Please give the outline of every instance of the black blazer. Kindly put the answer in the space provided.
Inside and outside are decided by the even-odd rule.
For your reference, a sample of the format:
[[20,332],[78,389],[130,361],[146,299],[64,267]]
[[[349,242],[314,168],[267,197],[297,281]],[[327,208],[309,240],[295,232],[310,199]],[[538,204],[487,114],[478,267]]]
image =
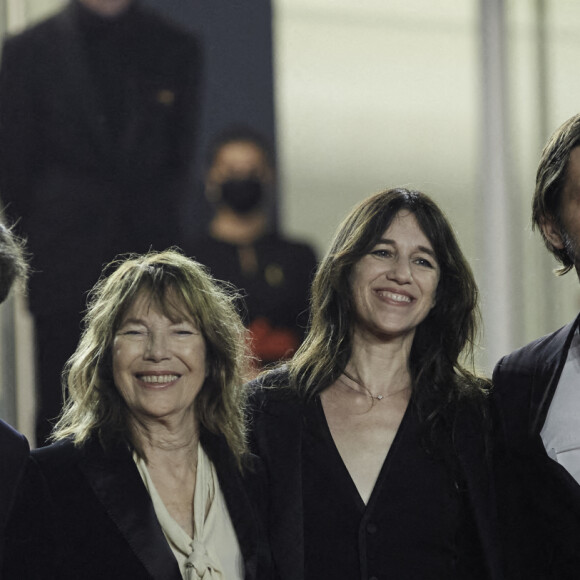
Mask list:
[[[20,541],[12,546],[13,554],[6,578],[16,580],[48,578],[63,580],[128,580],[181,580],[179,567],[159,524],[150,498],[132,458],[128,445],[120,444],[106,453],[98,441],[92,440],[80,449],[67,440],[32,452],[33,459],[45,480],[44,534],[39,533],[32,525],[27,538],[16,520],[14,526]],[[272,577],[271,561],[263,524],[264,514],[265,483],[256,461],[241,475],[223,438],[204,432],[201,443],[214,464],[244,559],[246,580],[266,580]],[[53,547],[41,558],[35,557],[37,546],[46,546],[47,542]],[[35,522],[24,504],[21,508],[23,520]]]
[[494,370],[492,400],[497,422],[498,449],[502,449],[502,461],[511,468],[502,470],[503,475],[510,475],[507,479],[498,478],[503,525],[509,562],[517,563],[519,570],[513,577],[553,578],[559,580],[578,578],[580,567],[580,486],[564,468],[546,454],[540,434],[565,363],[573,336],[580,323],[580,317],[548,336],[540,338],[504,357],[499,361]]
[[0,571],[2,568],[5,528],[14,504],[20,482],[24,473],[29,453],[29,447],[25,437],[0,419]]
[[[252,389],[252,405],[251,436],[254,450],[264,462],[268,475],[270,490],[269,529],[273,558],[281,580],[304,580],[304,560],[301,457],[303,414],[303,404],[296,396],[277,389],[269,389],[263,385],[285,383],[285,370],[278,370],[250,384]],[[487,457],[485,437],[480,428],[480,422],[475,420],[467,413],[457,419],[456,443],[460,462],[467,484],[475,519],[490,580],[503,580],[498,533],[494,485]]]

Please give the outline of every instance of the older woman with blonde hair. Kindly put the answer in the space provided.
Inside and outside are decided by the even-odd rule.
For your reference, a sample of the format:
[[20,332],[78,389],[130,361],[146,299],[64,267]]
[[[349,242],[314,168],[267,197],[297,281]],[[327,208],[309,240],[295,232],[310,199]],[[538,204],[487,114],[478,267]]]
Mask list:
[[80,345],[65,367],[67,396],[64,410],[52,434],[53,444],[32,454],[46,481],[50,500],[51,536],[56,547],[51,576],[60,579],[134,578],[227,580],[269,578],[271,573],[259,499],[264,496],[257,459],[247,453],[244,422],[245,400],[241,384],[246,361],[245,332],[235,307],[235,297],[209,276],[202,266],[174,250],[123,259],[112,266],[115,271],[101,279],[92,291]]

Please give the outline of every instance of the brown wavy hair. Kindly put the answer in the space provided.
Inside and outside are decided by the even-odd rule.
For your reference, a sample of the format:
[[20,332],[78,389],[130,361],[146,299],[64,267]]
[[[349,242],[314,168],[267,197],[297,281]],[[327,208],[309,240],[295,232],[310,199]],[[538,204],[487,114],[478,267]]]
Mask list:
[[479,322],[478,291],[471,269],[459,247],[451,227],[444,214],[430,198],[421,192],[399,188],[384,191],[368,198],[353,209],[339,227],[328,251],[319,266],[312,286],[310,327],[307,337],[289,364],[290,388],[306,399],[318,394],[333,383],[344,371],[351,356],[355,310],[350,281],[353,266],[376,245],[399,211],[410,211],[433,247],[440,269],[440,278],[436,292],[436,304],[416,330],[411,350],[409,363],[415,401],[424,418],[434,425],[439,420],[453,420],[450,404],[471,396],[478,398],[489,383],[464,367],[461,361],[473,363],[473,349]]

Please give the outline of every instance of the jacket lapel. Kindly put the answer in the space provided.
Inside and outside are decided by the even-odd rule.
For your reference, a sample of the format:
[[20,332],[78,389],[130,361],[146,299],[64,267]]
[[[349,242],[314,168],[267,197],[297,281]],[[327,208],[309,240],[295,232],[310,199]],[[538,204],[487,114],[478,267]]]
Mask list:
[[246,580],[253,580],[257,579],[258,559],[258,548],[257,543],[258,533],[258,520],[243,482],[242,475],[237,466],[234,457],[223,438],[204,431],[201,437],[201,442],[205,450],[216,469],[220,485],[236,534],[245,563]]
[[128,449],[120,445],[105,455],[98,442],[91,442],[90,448],[80,462],[79,466],[100,501],[136,555],[155,580],[182,580],[177,562],[166,540],[159,524],[151,501]]
[[532,380],[532,384],[530,428],[532,434],[540,432],[546,419],[547,413],[561,375],[575,331],[580,323],[580,314],[575,320],[558,331],[551,341],[549,350],[544,357],[538,357]]

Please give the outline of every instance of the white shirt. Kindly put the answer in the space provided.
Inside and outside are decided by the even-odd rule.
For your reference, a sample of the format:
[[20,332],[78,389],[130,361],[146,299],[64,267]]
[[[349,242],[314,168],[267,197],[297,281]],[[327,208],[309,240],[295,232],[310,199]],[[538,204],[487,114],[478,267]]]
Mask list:
[[154,485],[145,462],[134,453],[133,457],[147,489],[151,497],[155,512],[167,540],[177,560],[184,580],[243,580],[244,574],[243,559],[232,522],[220,488],[215,468],[199,443],[194,502],[194,538],[190,537],[172,517],[165,506]]
[[571,343],[566,362],[550,405],[544,425],[541,431],[541,436],[546,450],[549,456],[560,464],[580,483],[580,335],[577,329]]

